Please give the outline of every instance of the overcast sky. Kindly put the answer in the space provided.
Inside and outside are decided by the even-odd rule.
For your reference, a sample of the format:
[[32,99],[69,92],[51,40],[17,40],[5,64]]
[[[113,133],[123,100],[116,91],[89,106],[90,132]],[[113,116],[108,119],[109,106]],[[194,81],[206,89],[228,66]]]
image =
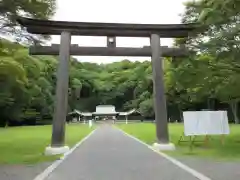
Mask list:
[[[180,14],[184,12],[184,7],[183,3],[187,0],[57,0],[57,8],[55,16],[52,18],[55,20],[78,21],[81,22],[109,22],[120,23],[163,24],[180,23]],[[79,61],[83,61],[99,63],[108,63],[123,60],[121,59],[138,60],[147,60],[150,58],[142,57],[96,57],[78,56]],[[72,44],[78,44],[84,46],[106,46],[106,37],[85,37],[72,37]],[[117,46],[122,47],[141,47],[145,45],[149,45],[149,38],[132,38],[119,37],[117,40]],[[166,45],[171,46],[172,42],[172,39],[161,39],[161,45]],[[60,37],[58,36],[52,36],[52,43],[60,43]]]

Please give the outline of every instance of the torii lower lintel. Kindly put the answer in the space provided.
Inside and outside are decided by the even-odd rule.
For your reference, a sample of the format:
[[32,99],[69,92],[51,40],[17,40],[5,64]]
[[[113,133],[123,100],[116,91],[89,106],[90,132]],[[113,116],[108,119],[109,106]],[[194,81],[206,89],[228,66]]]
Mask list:
[[[86,47],[74,45],[73,44],[70,48],[70,55],[79,56],[124,56],[145,57],[151,57],[152,53],[151,51],[151,47],[147,46],[140,48],[119,47],[115,47],[111,48],[112,47]],[[60,45],[59,44],[55,44],[51,46],[31,46],[28,52],[32,55],[58,55],[59,53],[59,49]],[[162,56],[165,57],[180,57],[187,56],[188,52],[185,48],[170,48],[166,46],[161,46]]]

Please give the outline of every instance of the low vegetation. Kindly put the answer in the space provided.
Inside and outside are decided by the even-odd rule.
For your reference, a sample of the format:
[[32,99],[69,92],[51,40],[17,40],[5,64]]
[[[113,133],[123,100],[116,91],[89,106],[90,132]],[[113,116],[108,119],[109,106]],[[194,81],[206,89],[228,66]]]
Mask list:
[[[36,126],[20,127],[0,128],[0,163],[9,164],[30,164],[37,163],[45,161],[51,161],[56,159],[61,156],[45,156],[44,153],[45,147],[49,145],[51,141],[51,130],[52,126],[47,125],[45,126]],[[87,125],[73,124],[69,124],[71,125],[66,125],[66,144],[71,147],[92,131]]]
[[[230,135],[225,136],[224,145],[221,141],[221,136],[211,136],[208,144],[204,143],[205,136],[198,136],[195,140],[200,142],[195,142],[192,150],[190,150],[189,141],[189,137],[185,137],[186,142],[178,143],[179,140],[184,131],[183,124],[177,123],[173,124],[169,124],[170,140],[177,146],[177,150],[173,152],[166,152],[169,154],[175,156],[186,156],[206,158],[212,158],[220,160],[240,160],[240,153],[239,155],[240,148],[240,143],[239,139],[240,135],[240,125],[230,125]],[[128,133],[134,136],[150,145],[157,141],[156,140],[155,125],[152,123],[137,123],[133,124],[119,124],[118,127]]]

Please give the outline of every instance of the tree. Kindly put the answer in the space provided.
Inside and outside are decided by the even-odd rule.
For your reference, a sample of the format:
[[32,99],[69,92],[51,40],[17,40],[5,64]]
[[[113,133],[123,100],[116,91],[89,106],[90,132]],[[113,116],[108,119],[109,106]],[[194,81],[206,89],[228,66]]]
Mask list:
[[[240,48],[239,44],[240,40],[240,2],[237,0],[229,0],[225,1],[221,0],[203,0],[199,1],[191,1],[186,4],[186,10],[183,16],[182,22],[197,22],[208,28],[197,36],[186,40],[187,46],[197,54],[201,54],[201,57],[207,57],[208,61],[203,61],[203,66],[206,70],[203,77],[204,82],[201,83],[203,92],[211,91],[212,98],[216,98],[223,102],[227,102],[232,108],[236,124],[239,121],[237,115],[237,106],[239,103],[239,89],[238,80],[240,71],[239,70],[240,64],[239,62]],[[206,95],[210,98],[210,95]]]
[[56,3],[55,0],[1,0],[0,5],[0,34],[3,35],[11,36],[19,40],[31,40],[36,36],[31,36],[24,31],[23,30],[23,29],[19,27],[16,21],[16,18],[23,15],[28,17],[44,19],[49,19],[54,14],[55,10]]
[[7,125],[8,121],[12,119],[18,119],[21,113],[21,108],[23,107],[26,96],[25,96],[27,80],[26,73],[23,67],[19,63],[15,61],[11,58],[5,58],[1,57],[0,62],[0,88],[1,86],[0,93],[0,118],[1,120],[0,125],[3,126]]
[[139,106],[139,110],[142,115],[146,117],[154,117],[153,101],[152,97],[151,99],[147,99],[141,102]]

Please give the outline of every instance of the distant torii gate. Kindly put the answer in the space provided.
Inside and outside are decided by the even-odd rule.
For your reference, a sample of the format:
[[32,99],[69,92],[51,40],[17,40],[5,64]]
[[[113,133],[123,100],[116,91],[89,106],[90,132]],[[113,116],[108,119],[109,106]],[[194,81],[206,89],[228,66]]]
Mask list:
[[[70,55],[81,55],[104,56],[151,56],[153,73],[153,84],[154,102],[157,142],[153,145],[161,150],[173,150],[176,148],[169,141],[166,101],[164,90],[164,86],[162,60],[162,56],[169,57],[185,56],[187,53],[185,49],[177,48],[169,48],[165,46],[160,47],[160,37],[165,38],[181,38],[189,36],[189,33],[196,29],[196,24],[164,24],[160,25],[146,24],[128,24],[106,23],[73,22],[61,21],[41,20],[19,17],[18,21],[22,26],[26,27],[29,33],[47,35],[61,35],[61,41],[60,45],[44,46],[36,46],[30,47],[30,54],[35,55],[59,55],[59,64],[57,76],[57,82],[55,108],[53,123],[51,146],[46,148],[46,154],[60,154],[66,152],[69,148],[64,144],[65,134],[65,122],[67,113],[68,95],[68,90],[69,62]],[[71,35],[86,36],[107,36],[107,47],[80,47],[77,45],[71,45]],[[151,47],[136,48],[116,47],[116,36],[123,37],[146,37],[150,38]]]

